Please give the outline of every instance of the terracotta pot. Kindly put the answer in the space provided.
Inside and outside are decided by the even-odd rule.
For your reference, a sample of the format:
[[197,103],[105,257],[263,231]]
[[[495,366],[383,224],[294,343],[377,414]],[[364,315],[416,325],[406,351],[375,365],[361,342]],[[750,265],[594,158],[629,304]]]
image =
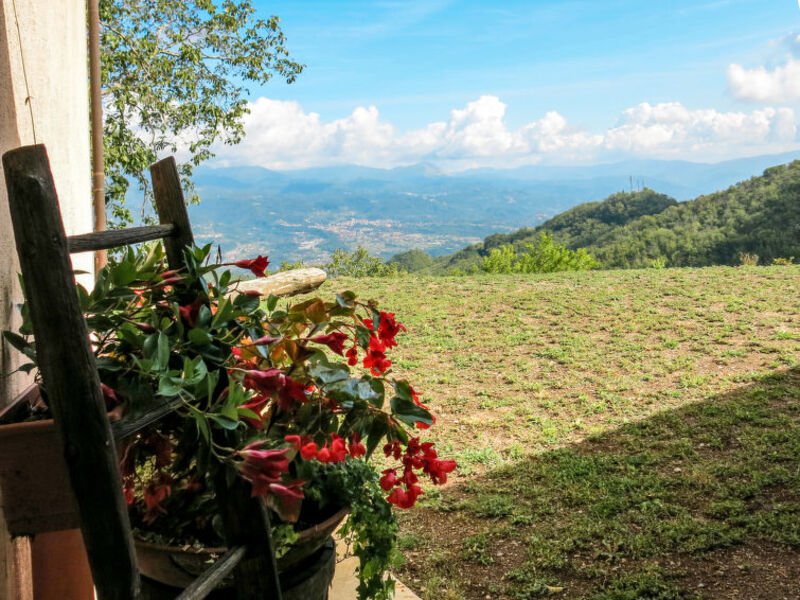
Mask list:
[[73,529],[80,526],[60,442],[53,421],[13,422],[26,413],[27,406],[39,398],[39,388],[35,385],[28,388],[0,413],[0,483],[3,511],[5,515],[8,529],[12,536],[34,535],[40,533]]
[[[182,547],[151,543],[136,539],[135,543],[139,570],[145,576],[159,583],[178,588],[184,588],[192,582],[218,558],[228,550],[224,547]],[[301,531],[298,539],[291,550],[277,561],[280,573],[286,572],[310,556],[319,551],[347,514],[350,509],[344,508],[322,522]]]

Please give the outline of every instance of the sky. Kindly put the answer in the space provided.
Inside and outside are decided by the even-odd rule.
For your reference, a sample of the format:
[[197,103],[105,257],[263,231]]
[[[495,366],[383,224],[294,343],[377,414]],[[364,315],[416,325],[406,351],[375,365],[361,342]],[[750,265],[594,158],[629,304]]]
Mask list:
[[426,162],[451,171],[477,167],[511,167],[528,164],[592,164],[629,159],[680,159],[707,162],[800,149],[800,7],[797,0],[530,0],[526,1],[434,0],[252,0],[260,15],[279,15],[292,57],[307,66],[295,83],[289,85],[277,79],[249,89],[250,113],[245,120],[246,139],[240,146],[218,148],[217,165],[255,165],[279,170],[350,164],[388,168]]

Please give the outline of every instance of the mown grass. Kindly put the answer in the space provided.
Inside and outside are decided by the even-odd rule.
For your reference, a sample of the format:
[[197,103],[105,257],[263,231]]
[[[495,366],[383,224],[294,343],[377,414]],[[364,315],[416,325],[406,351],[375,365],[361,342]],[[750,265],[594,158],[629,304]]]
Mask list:
[[[394,356],[397,375],[408,376],[440,419],[431,433],[443,454],[457,458],[461,473],[444,490],[430,490],[421,506],[404,514],[401,547],[407,561],[402,574],[424,599],[491,598],[527,599],[545,595],[602,600],[752,597],[743,592],[750,581],[769,575],[758,570],[761,559],[798,561],[800,542],[800,364],[800,268],[793,267],[588,272],[537,276],[332,281],[327,288],[351,288],[363,297],[375,297],[410,328]],[[755,571],[728,565],[743,555],[752,557]]]

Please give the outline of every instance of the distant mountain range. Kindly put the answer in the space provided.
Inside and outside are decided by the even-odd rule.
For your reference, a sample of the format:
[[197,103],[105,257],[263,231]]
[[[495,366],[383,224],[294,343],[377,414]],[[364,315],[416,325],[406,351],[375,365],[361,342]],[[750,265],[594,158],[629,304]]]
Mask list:
[[677,161],[641,160],[590,166],[528,166],[511,169],[476,169],[448,174],[427,163],[392,169],[379,169],[352,165],[287,171],[274,171],[257,167],[198,168],[194,179],[202,202],[189,208],[197,240],[221,245],[226,256],[233,259],[267,252],[273,261],[323,263],[332,250],[363,245],[372,253],[387,257],[414,248],[437,256],[452,253],[493,233],[512,232],[522,227],[535,227],[551,217],[581,203],[600,200],[616,192],[647,187],[681,201],[725,188],[762,172],[768,167],[788,162],[800,156],[798,152],[733,160],[712,164]]
[[696,267],[717,265],[760,264],[770,265],[776,260],[789,263],[800,257],[800,160],[768,168],[764,173],[723,190],[680,203],[668,196],[646,188],[640,191],[615,193],[601,202],[582,203],[532,228],[522,228],[512,233],[498,233],[449,255],[434,257],[414,249],[397,255],[390,260],[409,272],[440,275],[477,272],[483,268],[486,257],[509,247],[517,253],[525,253],[544,234],[551,236],[554,242],[572,250],[585,249],[597,260],[601,268]]

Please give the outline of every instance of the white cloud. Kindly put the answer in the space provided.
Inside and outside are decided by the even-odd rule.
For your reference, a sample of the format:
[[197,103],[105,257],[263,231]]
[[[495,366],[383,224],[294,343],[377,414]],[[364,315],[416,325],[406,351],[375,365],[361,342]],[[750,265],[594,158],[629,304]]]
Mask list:
[[756,102],[787,103],[800,100],[800,59],[789,56],[784,64],[769,70],[763,66],[752,69],[747,69],[736,63],[729,65],[727,72],[728,87],[733,95],[739,99]]
[[245,119],[246,138],[239,146],[218,148],[218,164],[248,164],[280,169],[346,164],[391,167],[431,160],[447,170],[476,166],[511,166],[541,162],[560,164],[621,159],[627,157],[679,158],[694,160],[715,160],[798,148],[795,112],[789,108],[764,108],[747,112],[722,112],[712,109],[691,110],[679,103],[641,104],[623,111],[617,124],[599,134],[572,126],[564,116],[554,110],[518,129],[509,129],[506,120],[506,105],[498,97],[485,95],[461,108],[452,110],[447,121],[433,122],[420,129],[400,132],[390,123],[382,119],[376,106],[358,107],[347,117],[324,123],[318,113],[306,113],[298,102],[260,98],[250,105],[251,112]]
[[606,132],[604,142],[605,149],[648,155],[655,154],[697,154],[704,150],[715,156],[723,145],[739,149],[768,145],[772,143],[793,142],[797,134],[794,111],[787,108],[766,108],[749,113],[735,112],[722,113],[712,109],[690,110],[679,103],[665,103],[654,105],[644,103],[624,111],[619,125]]

